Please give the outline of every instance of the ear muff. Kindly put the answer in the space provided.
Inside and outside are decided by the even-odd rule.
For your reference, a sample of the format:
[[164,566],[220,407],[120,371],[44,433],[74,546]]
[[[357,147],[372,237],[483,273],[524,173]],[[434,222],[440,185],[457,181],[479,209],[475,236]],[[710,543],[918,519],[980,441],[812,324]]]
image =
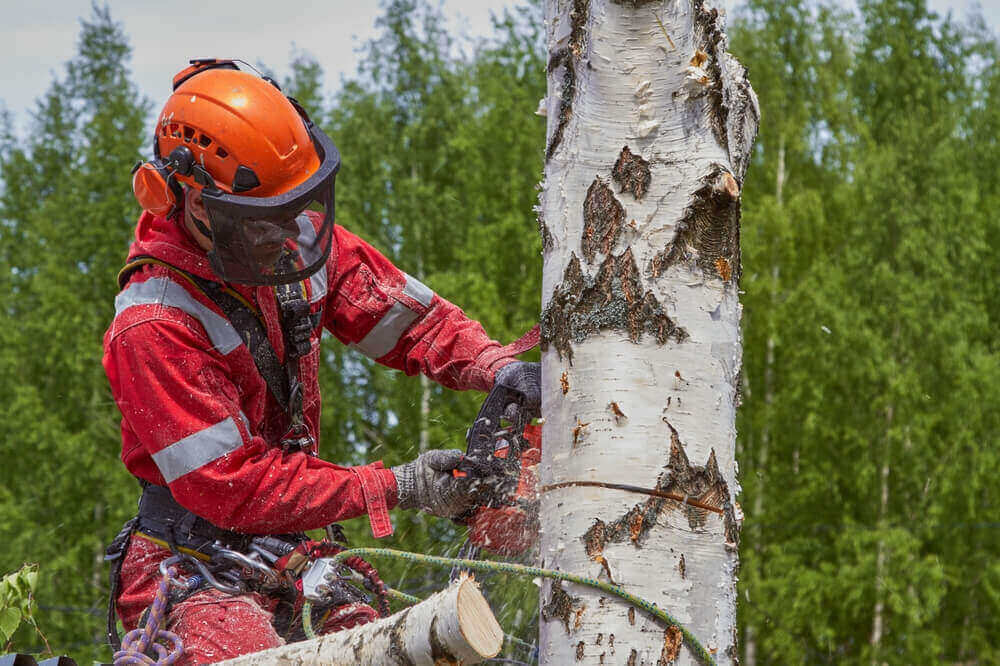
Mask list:
[[132,171],[133,179],[133,191],[138,202],[142,208],[157,216],[167,216],[176,211],[183,196],[183,190],[173,174],[189,175],[194,162],[193,153],[186,147],[182,146],[173,150],[166,160],[159,158],[143,163],[137,163]]

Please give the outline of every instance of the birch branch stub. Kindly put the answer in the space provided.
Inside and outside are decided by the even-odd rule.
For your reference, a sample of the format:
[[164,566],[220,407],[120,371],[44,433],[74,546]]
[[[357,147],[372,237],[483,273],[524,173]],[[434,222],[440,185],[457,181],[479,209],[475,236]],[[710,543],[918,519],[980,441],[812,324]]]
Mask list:
[[221,662],[233,666],[262,666],[266,664],[280,664],[290,666],[324,665],[413,665],[474,664],[498,654],[503,643],[503,632],[485,598],[472,578],[464,577],[448,588],[409,608],[384,619],[355,628]]

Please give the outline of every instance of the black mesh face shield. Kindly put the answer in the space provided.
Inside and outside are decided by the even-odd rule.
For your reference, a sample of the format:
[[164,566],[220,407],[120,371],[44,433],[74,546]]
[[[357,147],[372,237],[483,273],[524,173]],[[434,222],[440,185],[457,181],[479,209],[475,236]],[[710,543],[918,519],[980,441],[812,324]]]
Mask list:
[[[330,253],[335,215],[335,178],[340,166],[340,153],[329,137],[310,122],[308,129],[320,159],[320,168],[303,183],[288,192],[272,197],[253,197],[228,194],[213,186],[203,187],[202,197],[211,225],[213,248],[208,254],[213,270],[225,281],[260,286],[292,283],[305,279],[323,267]],[[304,213],[307,209],[319,212],[324,219],[318,230]],[[291,250],[292,261],[277,261]]]

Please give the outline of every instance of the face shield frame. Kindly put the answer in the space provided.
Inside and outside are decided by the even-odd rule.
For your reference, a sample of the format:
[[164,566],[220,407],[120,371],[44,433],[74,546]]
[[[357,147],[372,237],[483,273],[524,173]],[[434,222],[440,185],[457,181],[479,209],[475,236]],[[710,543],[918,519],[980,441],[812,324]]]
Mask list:
[[[304,280],[325,266],[331,250],[335,212],[335,180],[341,164],[340,153],[332,140],[303,114],[304,121],[320,160],[320,167],[307,180],[287,192],[270,197],[253,197],[227,193],[217,187],[209,174],[197,165],[193,169],[195,181],[204,185],[201,194],[209,220],[213,247],[207,254],[213,269],[224,281],[258,286],[288,284]],[[261,263],[258,257],[277,242],[286,247],[287,238],[295,239],[298,249],[298,258],[312,262],[298,269],[289,262],[277,262],[269,267]],[[301,214],[316,202],[323,207],[324,220],[319,231]]]

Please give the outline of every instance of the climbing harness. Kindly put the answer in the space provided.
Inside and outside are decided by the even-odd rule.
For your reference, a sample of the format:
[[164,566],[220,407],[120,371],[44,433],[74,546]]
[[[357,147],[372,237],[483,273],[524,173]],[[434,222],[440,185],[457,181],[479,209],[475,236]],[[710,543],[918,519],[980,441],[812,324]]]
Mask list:
[[[221,529],[180,506],[167,488],[141,481],[142,490],[137,517],[127,522],[108,548],[105,559],[111,562],[107,638],[114,649],[120,646],[115,621],[115,601],[120,591],[120,570],[133,532],[174,551],[188,556],[185,562],[198,571],[206,584],[229,594],[244,594],[249,587],[243,577],[249,576],[255,587],[282,588],[265,573],[275,561],[306,540],[305,534],[255,537]],[[288,426],[279,444],[285,452],[300,451],[315,456],[317,447],[303,416],[303,389],[299,377],[299,359],[311,352],[311,333],[322,321],[322,306],[312,314],[301,282],[275,286],[285,344],[286,362],[282,365],[270,341],[258,310],[237,292],[217,282],[202,278],[154,257],[142,255],[133,258],[118,274],[119,287],[124,287],[133,273],[144,265],[153,264],[167,268],[191,284],[219,307],[232,324],[249,350],[257,369],[271,393],[288,417]],[[286,269],[297,260],[297,253],[286,250],[277,262]]]
[[[310,313],[310,303],[305,299],[302,282],[275,286],[275,295],[278,303],[285,346],[285,364],[281,363],[269,339],[259,311],[238,292],[215,281],[200,277],[152,256],[142,255],[133,258],[119,271],[118,282],[122,289],[133,273],[144,265],[153,264],[169,269],[191,284],[219,307],[238,333],[250,352],[256,367],[272,395],[288,416],[289,425],[279,444],[286,451],[300,450],[315,455],[315,442],[304,420],[303,411],[303,388],[299,378],[298,360],[307,355],[311,348],[311,333],[322,322],[322,305],[316,313]],[[286,249],[278,260],[278,267],[286,267],[295,263],[298,253]]]

